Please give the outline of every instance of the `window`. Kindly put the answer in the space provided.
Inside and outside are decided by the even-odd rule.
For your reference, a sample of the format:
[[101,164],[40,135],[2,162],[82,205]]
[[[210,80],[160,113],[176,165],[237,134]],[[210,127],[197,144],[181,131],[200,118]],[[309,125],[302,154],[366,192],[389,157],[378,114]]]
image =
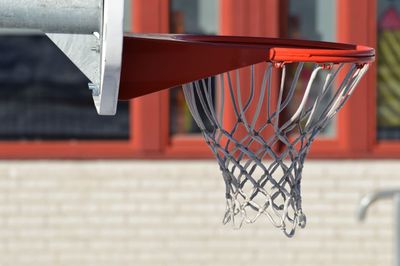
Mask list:
[[[197,0],[193,1],[181,0],[170,0],[170,32],[180,34],[184,33],[189,34],[218,34],[218,1],[212,0]],[[200,131],[192,117],[186,103],[181,87],[170,89],[170,134],[198,134]]]
[[[0,158],[52,158],[123,158],[136,156],[133,140],[132,106],[127,102],[120,102],[117,116],[113,117],[98,116],[96,112],[86,78],[45,35],[36,34],[32,35],[20,35],[3,33],[0,37],[0,84],[1,88],[0,121]],[[130,30],[130,5],[126,0],[126,29]]]
[[125,103],[119,104],[118,115],[114,117],[99,117],[94,108],[90,92],[87,88],[88,81],[80,72],[45,35],[14,35],[6,36],[2,35],[0,39],[0,57],[2,58],[0,66],[0,125],[0,140],[31,140],[40,141],[97,140],[129,140],[129,105]]
[[[377,47],[378,59],[361,82],[351,99],[332,124],[313,145],[310,156],[314,158],[368,158],[372,157],[391,158],[400,158],[400,72],[399,68],[400,42],[400,6],[399,1],[381,0],[302,0],[241,1],[219,0],[134,0],[126,10],[132,12],[131,20],[132,32],[143,32],[240,35],[299,38],[362,44]],[[26,37],[1,37],[0,51],[4,65],[0,65],[1,100],[0,156],[4,158],[42,158],[46,157],[91,158],[208,158],[212,156],[189,112],[180,89],[166,90],[133,100],[132,104],[120,102],[117,117],[100,117],[96,115],[86,80],[72,65],[68,64],[48,40],[40,36]]]
[[[304,39],[336,42],[336,2],[333,0],[324,1],[312,0],[301,1],[291,0],[289,2],[288,30],[287,30],[289,38],[298,39]],[[310,63],[305,64],[297,86],[294,98],[289,105],[288,115],[293,114],[300,103],[306,86],[309,80],[314,64]],[[319,137],[333,138],[336,134],[336,120],[333,120],[321,133]],[[293,80],[297,65],[291,64],[288,70],[289,80]],[[319,94],[319,90],[313,89],[311,92],[311,104]],[[317,78],[316,82],[317,84],[316,88],[320,88],[320,85]],[[319,80],[325,80],[323,77]],[[289,87],[285,90],[288,91]]]
[[377,83],[378,87],[377,104],[377,136],[379,140],[396,140],[400,139],[400,1],[395,1],[384,0],[378,1],[377,14],[377,27],[378,31],[377,40],[378,55],[377,70]]
[[[325,1],[313,0],[296,1],[292,0],[250,1],[233,1],[225,0],[215,1],[157,0],[153,1],[138,0],[142,5],[132,7],[135,12],[134,20],[142,21],[138,32],[204,33],[208,34],[217,32],[227,35],[242,35],[301,38],[362,44],[374,46],[376,39],[375,13],[381,12],[380,1],[374,0],[329,0]],[[333,158],[400,157],[400,143],[393,137],[389,137],[388,126],[383,127],[379,117],[375,120],[378,107],[382,106],[382,97],[375,95],[377,91],[376,65],[372,65],[367,75],[360,83],[352,98],[341,111],[334,122],[313,145],[310,156],[314,158]],[[211,154],[201,138],[183,100],[183,96],[175,89],[144,97],[135,101],[134,107],[144,112],[133,112],[142,122],[141,126],[134,126],[134,132],[146,126],[148,130],[142,130],[138,144],[147,143],[155,153],[168,158],[187,158],[210,157]],[[150,114],[142,110],[154,110],[155,106],[157,110]],[[398,128],[398,124],[392,123],[390,128]],[[387,134],[383,137],[383,129]],[[375,131],[378,126],[379,134]],[[138,6],[142,10],[135,10]]]

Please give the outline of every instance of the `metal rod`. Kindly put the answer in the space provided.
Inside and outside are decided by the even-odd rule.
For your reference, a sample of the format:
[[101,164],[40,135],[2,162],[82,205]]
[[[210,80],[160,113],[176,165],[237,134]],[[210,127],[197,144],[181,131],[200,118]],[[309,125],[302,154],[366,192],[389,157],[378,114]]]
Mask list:
[[394,204],[394,230],[395,234],[394,239],[395,239],[394,248],[394,266],[400,266],[400,189],[393,189],[391,190],[378,191],[367,194],[361,200],[357,210],[357,216],[360,221],[363,221],[366,217],[367,209],[375,202],[381,199],[393,198]]
[[400,190],[396,189],[392,189],[394,190],[389,190],[377,191],[369,193],[362,198],[357,209],[357,216],[360,221],[362,221],[366,218],[366,214],[369,207],[375,202],[381,199],[393,198],[395,195],[400,194]]
[[396,194],[394,197],[395,208],[394,212],[395,212],[394,228],[395,232],[395,241],[394,250],[395,254],[394,259],[394,265],[396,266],[400,266],[400,194]]
[[42,31],[46,33],[58,33],[81,34],[91,34],[94,32],[100,32],[100,28],[102,16],[102,0],[0,0],[0,28],[34,29]]

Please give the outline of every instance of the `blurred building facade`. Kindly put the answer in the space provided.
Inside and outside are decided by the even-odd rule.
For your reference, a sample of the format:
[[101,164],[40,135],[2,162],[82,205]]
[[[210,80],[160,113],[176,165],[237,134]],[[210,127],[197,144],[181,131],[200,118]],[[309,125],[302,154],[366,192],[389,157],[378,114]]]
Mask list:
[[242,35],[307,39],[364,44],[377,48],[378,58],[342,112],[313,145],[304,173],[304,210],[309,218],[309,225],[292,240],[287,240],[266,221],[247,226],[241,231],[234,231],[220,223],[224,209],[224,188],[217,165],[191,117],[180,88],[174,88],[120,104],[117,117],[98,117],[92,102],[86,79],[57,50],[44,36],[2,36],[0,44],[0,125],[0,158],[7,159],[0,164],[0,225],[0,265],[122,265],[230,265],[279,263],[285,265],[389,265],[392,260],[392,204],[388,201],[373,207],[365,225],[357,223],[354,213],[358,201],[363,194],[376,189],[400,185],[400,1],[382,0],[251,0],[133,0],[127,4],[127,29],[136,32],[145,32]]

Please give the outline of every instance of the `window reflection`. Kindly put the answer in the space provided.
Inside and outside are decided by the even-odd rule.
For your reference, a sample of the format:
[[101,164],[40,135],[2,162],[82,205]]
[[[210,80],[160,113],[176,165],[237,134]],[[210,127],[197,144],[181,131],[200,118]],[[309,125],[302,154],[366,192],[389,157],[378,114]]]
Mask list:
[[[185,0],[170,0],[170,32],[180,34],[217,34],[218,30],[218,0],[193,0],[189,1]],[[193,134],[200,133],[200,131],[193,119],[186,104],[181,87],[177,87],[170,90],[170,134]]]
[[378,38],[377,42],[378,46],[378,74],[377,78],[378,90],[377,110],[378,132],[378,139],[400,139],[400,5],[399,1],[380,0],[378,3]]
[[[289,7],[288,37],[295,39],[304,39],[324,41],[336,41],[336,0],[327,0],[323,1],[317,0],[304,0],[300,1],[296,0],[289,0]],[[315,64],[305,64],[297,85],[295,94],[292,101],[289,105],[287,114],[285,115],[288,117],[296,111],[302,99],[306,87],[310,78],[314,65]],[[319,88],[322,88],[325,77],[319,76],[315,81],[315,85],[310,94],[310,104],[314,102],[314,100],[320,93]],[[325,137],[333,137],[335,134],[335,121],[334,121],[320,134]],[[288,66],[288,80],[293,80],[296,69],[296,66]],[[290,84],[287,84],[286,91],[290,89]]]

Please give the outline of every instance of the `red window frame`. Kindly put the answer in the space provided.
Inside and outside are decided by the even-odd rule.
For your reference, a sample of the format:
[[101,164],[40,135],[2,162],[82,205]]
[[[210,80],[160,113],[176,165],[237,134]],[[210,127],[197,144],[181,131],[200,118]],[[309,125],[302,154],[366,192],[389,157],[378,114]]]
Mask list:
[[[378,141],[376,135],[376,64],[372,64],[371,69],[359,85],[358,89],[337,117],[337,130],[334,138],[320,138],[314,143],[310,153],[310,158],[350,158],[354,159],[367,158],[400,158],[400,141]],[[283,29],[287,29],[288,5],[288,0],[255,0],[251,1],[231,0],[220,0],[220,34],[262,36],[277,37],[286,35]],[[337,0],[337,38],[338,42],[365,44],[376,48],[376,0]],[[164,130],[159,132],[159,139],[163,140],[159,150],[166,158],[209,158],[211,154],[200,136],[185,136],[179,135],[169,137],[169,112],[163,112],[163,121],[165,121]],[[168,0],[151,0],[153,4],[158,3],[158,10],[163,10],[165,20],[160,25],[168,25]],[[161,92],[158,96],[164,110],[169,111],[169,93]],[[133,0],[137,2],[148,3],[148,0]]]
[[[339,139],[343,142],[345,149],[343,153],[339,157],[348,158],[400,158],[400,140],[396,140],[386,141],[377,139],[377,118],[376,114],[377,108],[376,94],[377,86],[377,64],[374,62],[347,105],[341,113],[339,117]],[[337,0],[338,6],[338,41],[342,42],[357,43],[364,44],[376,48],[377,44],[377,0]]]
[[[170,158],[189,159],[212,158],[212,154],[200,135],[176,135],[170,136],[169,123],[169,90],[159,92],[132,100],[130,106],[130,138],[126,141],[33,141],[29,142],[15,141],[0,141],[0,159],[53,159],[57,158],[68,159],[121,158]],[[320,138],[314,143],[310,153],[310,158],[400,158],[400,141],[377,141],[376,132],[376,64],[373,64],[365,77],[352,97],[338,116],[335,138]],[[247,35],[277,37],[286,35],[283,29],[287,29],[288,5],[288,0],[220,0],[220,34],[233,35]],[[358,43],[376,47],[376,0],[337,0],[337,38],[339,42]],[[152,32],[167,33],[169,25],[169,0],[132,0],[132,23],[134,32]]]
[[[370,156],[377,158],[400,158],[400,140],[378,140],[376,128],[377,128],[377,121],[376,117],[377,109],[376,99],[377,95],[377,65],[375,62],[372,66],[367,76],[367,85],[368,97],[367,102],[368,110],[367,114],[369,123],[367,128],[368,136],[369,141],[368,144],[370,148]],[[365,12],[367,17],[368,29],[367,31],[369,36],[368,45],[377,48],[377,6],[378,0],[368,0],[369,9]],[[358,4],[365,3],[360,0]],[[377,57],[377,61],[380,59]]]

